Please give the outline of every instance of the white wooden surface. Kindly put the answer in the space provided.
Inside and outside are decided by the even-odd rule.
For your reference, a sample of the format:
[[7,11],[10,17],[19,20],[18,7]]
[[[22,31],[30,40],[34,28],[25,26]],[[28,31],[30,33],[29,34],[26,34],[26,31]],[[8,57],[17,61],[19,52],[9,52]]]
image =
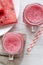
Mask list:
[[[29,29],[28,27],[25,27],[27,26],[23,23],[23,19],[22,16],[24,7],[29,3],[31,3],[36,2],[34,3],[38,2],[42,4],[43,4],[43,0],[20,0],[20,12],[18,20],[18,24],[15,24],[17,25],[13,27],[11,31],[15,32],[18,33],[16,32],[21,33],[26,35],[26,38],[25,46],[24,55],[23,53],[22,57],[18,58],[15,58],[14,61],[10,61],[9,62],[8,57],[6,57],[0,56],[0,61],[4,62],[6,65],[43,65],[43,34],[41,35],[36,44],[32,50],[29,54],[30,55],[26,55],[26,50],[33,38],[35,34],[32,34]],[[3,53],[2,48],[2,36],[0,39],[0,53]]]

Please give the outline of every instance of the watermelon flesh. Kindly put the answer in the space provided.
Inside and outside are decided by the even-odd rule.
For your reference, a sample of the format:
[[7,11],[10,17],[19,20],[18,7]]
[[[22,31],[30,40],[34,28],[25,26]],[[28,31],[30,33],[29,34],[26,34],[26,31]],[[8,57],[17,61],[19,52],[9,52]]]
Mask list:
[[4,10],[1,3],[0,4],[0,16],[3,16],[4,14]]
[[16,15],[13,5],[12,0],[0,0],[0,26],[3,25],[15,23],[17,22]]
[[[20,50],[22,52],[23,48],[22,47],[23,47],[23,42],[24,40],[23,40],[23,37],[20,34],[15,34],[11,32],[10,33],[7,33],[3,36],[3,47],[5,51],[8,52],[9,54],[17,54],[20,53]],[[22,50],[21,50],[22,49]]]

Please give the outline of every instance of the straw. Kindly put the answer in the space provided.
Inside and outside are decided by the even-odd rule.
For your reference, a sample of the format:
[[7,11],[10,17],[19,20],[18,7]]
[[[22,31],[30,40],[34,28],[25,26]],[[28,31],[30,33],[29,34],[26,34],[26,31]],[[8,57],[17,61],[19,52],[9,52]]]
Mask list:
[[29,53],[32,49],[41,35],[43,31],[43,25],[40,26],[40,31],[39,29],[34,38],[27,49],[27,53]]

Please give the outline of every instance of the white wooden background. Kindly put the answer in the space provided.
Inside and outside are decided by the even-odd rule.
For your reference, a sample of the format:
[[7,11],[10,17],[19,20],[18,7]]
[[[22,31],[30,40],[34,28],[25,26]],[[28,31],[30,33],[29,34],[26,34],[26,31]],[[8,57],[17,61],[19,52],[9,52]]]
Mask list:
[[[0,56],[0,61],[4,62],[5,64],[6,65],[43,65],[43,34],[41,35],[36,44],[32,50],[29,55],[26,55],[26,50],[33,38],[35,34],[32,34],[28,27],[25,27],[27,26],[23,23],[23,19],[22,16],[24,7],[29,3],[31,3],[36,2],[34,3],[38,2],[42,4],[43,4],[43,0],[20,0],[20,12],[18,20],[18,24],[15,24],[17,25],[13,27],[11,31],[24,34],[26,35],[26,39],[25,46],[24,54],[21,56],[23,57],[15,58],[14,61],[8,61],[8,57],[6,57]],[[2,36],[0,39],[0,53],[3,53],[2,48]]]

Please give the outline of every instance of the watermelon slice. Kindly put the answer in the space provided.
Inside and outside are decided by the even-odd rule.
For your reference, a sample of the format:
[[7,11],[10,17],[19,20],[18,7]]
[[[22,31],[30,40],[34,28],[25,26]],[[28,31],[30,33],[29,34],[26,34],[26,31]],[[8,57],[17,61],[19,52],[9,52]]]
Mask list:
[[23,42],[24,42],[23,38],[21,34],[15,34],[11,32],[10,33],[6,33],[3,37],[3,46],[4,50],[10,54],[16,54],[20,53],[21,49],[24,49],[22,48],[23,46]]
[[0,0],[0,27],[2,25],[15,23],[17,22],[15,11],[13,5],[12,0]]

